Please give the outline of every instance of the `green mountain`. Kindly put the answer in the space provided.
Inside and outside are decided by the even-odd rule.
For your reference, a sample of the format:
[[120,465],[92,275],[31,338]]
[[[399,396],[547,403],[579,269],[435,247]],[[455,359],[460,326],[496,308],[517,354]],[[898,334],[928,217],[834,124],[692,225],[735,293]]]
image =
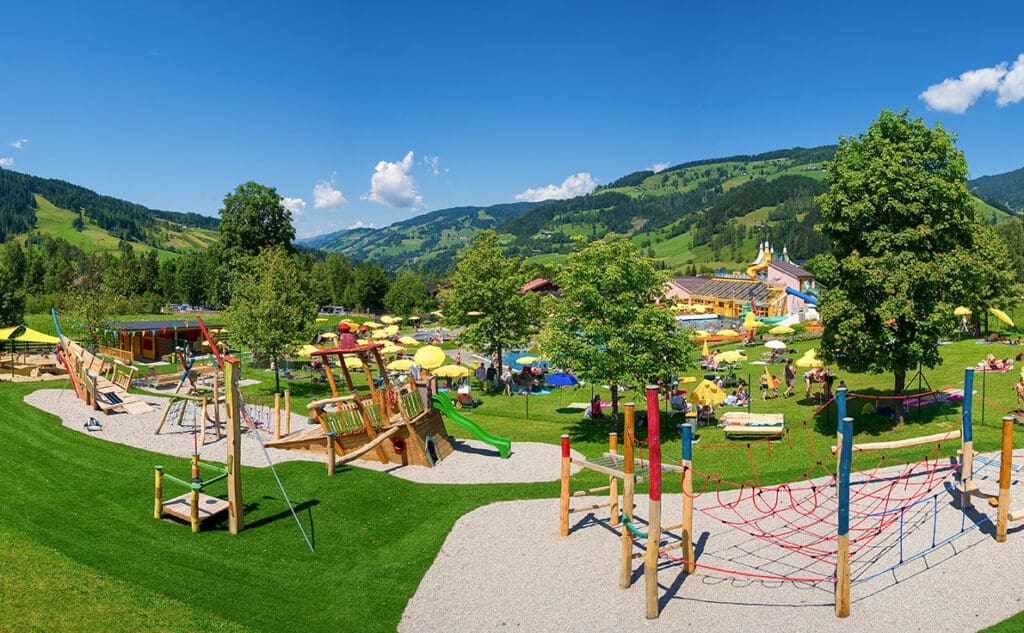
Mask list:
[[1016,213],[1024,210],[1024,168],[1001,174],[976,178],[968,181],[968,186],[975,195],[995,207],[1004,211]]
[[141,251],[155,249],[166,257],[175,253],[203,250],[215,239],[219,219],[198,214],[155,210],[119,199],[98,194],[88,189],[59,180],[41,178],[0,168],[0,242],[35,230],[57,237],[61,237],[87,251],[116,250],[119,240],[125,240]]
[[[522,202],[485,207],[469,206],[438,210],[411,218],[380,229],[360,228],[331,234],[331,239],[318,247],[328,252],[341,252],[351,259],[358,261],[371,261],[393,271],[405,266],[420,268],[428,272],[442,272],[453,265],[457,251],[470,242],[479,230],[493,228],[536,208],[541,203]],[[312,247],[320,238],[310,238],[303,242]]]

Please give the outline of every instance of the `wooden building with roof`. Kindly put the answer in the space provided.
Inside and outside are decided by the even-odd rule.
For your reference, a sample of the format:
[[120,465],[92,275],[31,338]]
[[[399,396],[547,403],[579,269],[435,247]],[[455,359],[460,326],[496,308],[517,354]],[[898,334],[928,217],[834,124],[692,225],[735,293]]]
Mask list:
[[[204,340],[201,328],[197,321],[192,319],[184,320],[140,321],[109,323],[104,327],[117,332],[119,349],[129,362],[139,359],[150,360],[159,360],[172,353],[177,345],[188,346],[192,352],[203,353],[201,341]],[[224,324],[207,323],[207,328],[213,330],[224,329]]]

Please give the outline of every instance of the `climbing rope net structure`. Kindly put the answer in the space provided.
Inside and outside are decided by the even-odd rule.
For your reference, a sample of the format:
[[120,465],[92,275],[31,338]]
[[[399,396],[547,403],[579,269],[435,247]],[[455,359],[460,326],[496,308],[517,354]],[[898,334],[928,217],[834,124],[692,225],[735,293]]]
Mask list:
[[[648,460],[624,457],[643,466],[650,485],[647,521],[631,516],[632,497],[623,500],[621,517],[614,502],[593,507],[612,507],[612,524],[622,521],[623,557],[619,583],[626,588],[631,583],[632,560],[643,556],[648,619],[659,615],[658,569],[679,568],[686,573],[753,581],[792,583],[835,594],[836,616],[845,618],[850,612],[850,588],[883,577],[898,583],[899,569],[981,526],[995,524],[996,541],[1005,540],[1007,521],[1024,519],[1024,511],[1010,511],[1010,474],[1012,470],[1012,417],[1004,417],[1002,450],[998,458],[974,457],[972,419],[973,369],[965,373],[962,417],[947,422],[942,433],[885,442],[856,444],[853,439],[853,418],[847,416],[848,399],[864,398],[842,388],[807,419],[772,436],[744,442],[700,447],[695,458],[691,425],[682,425],[682,460],[662,460],[656,387],[648,387]],[[664,471],[681,473],[682,522],[668,527],[661,524],[661,479]],[[751,468],[743,481],[730,481],[715,473],[700,470],[700,463],[720,463],[712,451],[742,451]],[[810,427],[821,422],[820,413],[834,403],[838,416],[835,445]],[[695,557],[693,542],[695,512],[699,521],[720,523]],[[633,492],[629,473],[613,459],[601,466],[626,482],[626,489]],[[979,496],[999,510],[995,519],[971,502]],[[983,493],[978,484],[995,477],[998,469],[998,492]],[[763,486],[761,479],[777,481],[782,472],[798,472],[790,482]],[[563,469],[563,498],[566,490],[567,471]],[[794,463],[798,454],[807,466]],[[562,534],[569,534],[564,516]],[[923,396],[937,399],[936,391]],[[646,522],[646,534],[637,527]]]

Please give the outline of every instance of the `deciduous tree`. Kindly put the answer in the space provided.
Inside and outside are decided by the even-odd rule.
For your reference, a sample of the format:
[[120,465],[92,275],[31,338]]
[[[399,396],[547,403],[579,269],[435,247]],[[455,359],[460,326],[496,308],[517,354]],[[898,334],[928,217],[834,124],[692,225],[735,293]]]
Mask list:
[[560,367],[571,368],[588,382],[611,385],[613,425],[618,413],[618,386],[633,381],[643,385],[669,378],[675,370],[688,364],[692,346],[690,339],[677,331],[673,312],[658,303],[664,296],[665,275],[648,259],[641,256],[633,243],[620,237],[610,235],[571,255],[557,280],[561,290],[561,299],[552,297],[544,303],[550,314],[540,336],[541,350]]
[[257,255],[266,247],[282,247],[290,252],[295,235],[291,213],[282,205],[281,197],[274,188],[250,181],[237,187],[224,198],[224,207],[220,210],[221,220],[219,227],[220,241],[231,254]]
[[826,164],[829,190],[817,198],[824,218],[823,232],[833,241],[833,252],[817,257],[810,266],[825,287],[818,307],[825,327],[821,345],[822,357],[852,372],[893,373],[895,392],[903,393],[907,371],[942,363],[937,344],[954,327],[953,308],[960,304],[976,305],[979,300],[999,305],[1011,290],[1006,258],[999,252],[980,253],[983,235],[966,182],[967,164],[955,141],[939,124],[933,129],[908,114],[885,111],[858,137],[841,138],[834,160]]

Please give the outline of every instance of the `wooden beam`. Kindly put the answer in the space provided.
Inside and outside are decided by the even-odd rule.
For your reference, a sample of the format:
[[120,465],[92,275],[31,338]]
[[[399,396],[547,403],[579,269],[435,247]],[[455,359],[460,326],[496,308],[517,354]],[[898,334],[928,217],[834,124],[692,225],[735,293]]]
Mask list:
[[[932,444],[953,439],[959,439],[961,435],[960,429],[955,431],[893,441],[858,444],[853,444],[852,451],[881,450],[888,450],[905,448],[919,445]],[[836,452],[837,448],[834,444],[831,448],[833,454]]]

